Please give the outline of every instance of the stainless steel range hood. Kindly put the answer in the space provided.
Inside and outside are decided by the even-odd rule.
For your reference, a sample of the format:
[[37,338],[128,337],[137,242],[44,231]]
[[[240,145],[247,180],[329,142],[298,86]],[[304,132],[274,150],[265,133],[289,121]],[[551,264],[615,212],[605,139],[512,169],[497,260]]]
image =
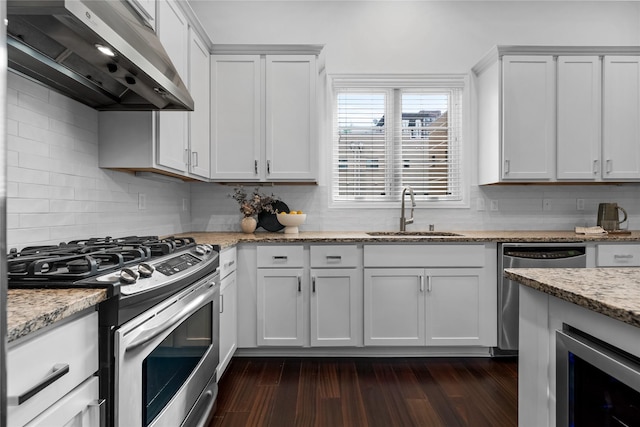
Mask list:
[[[8,61],[9,68],[45,84],[70,97],[99,110],[193,110],[193,100],[153,30],[126,0],[7,0],[8,25],[7,29]],[[110,48],[116,54],[111,57],[98,50],[99,46]]]

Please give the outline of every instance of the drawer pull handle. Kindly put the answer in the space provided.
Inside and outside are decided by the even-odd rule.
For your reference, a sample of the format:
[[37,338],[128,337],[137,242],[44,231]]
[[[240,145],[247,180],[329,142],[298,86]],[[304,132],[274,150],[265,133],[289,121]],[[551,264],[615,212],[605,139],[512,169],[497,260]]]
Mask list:
[[632,254],[624,255],[615,254],[614,257],[614,259],[632,259],[634,256]]
[[285,261],[289,258],[286,256],[273,256],[273,260],[276,261]]
[[341,261],[342,257],[339,255],[327,255],[326,258],[328,262],[335,261],[333,262],[337,262]]
[[231,261],[230,261],[224,264],[225,268],[228,267],[230,267],[235,264],[235,261],[233,260]]
[[19,396],[7,397],[7,404],[10,406],[18,406],[25,402],[38,393],[46,388],[69,372],[69,364],[56,364],[50,373],[37,384]]

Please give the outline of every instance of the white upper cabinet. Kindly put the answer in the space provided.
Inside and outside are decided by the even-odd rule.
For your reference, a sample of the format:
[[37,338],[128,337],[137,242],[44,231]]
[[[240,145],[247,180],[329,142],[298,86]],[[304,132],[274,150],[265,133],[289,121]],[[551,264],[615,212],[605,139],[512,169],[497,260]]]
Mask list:
[[274,55],[266,57],[265,91],[266,95],[265,113],[266,117],[266,180],[315,180],[317,156],[315,137],[316,133],[316,77],[317,73],[315,55]]
[[105,168],[130,171],[155,172],[184,179],[208,181],[210,177],[210,138],[209,131],[210,109],[210,71],[210,41],[195,22],[190,20],[191,13],[187,3],[173,0],[157,0],[156,30],[159,38],[182,80],[188,87],[194,102],[194,111],[146,111],[132,112],[128,111],[100,112],[99,121],[99,166]]
[[260,170],[261,148],[261,71],[259,55],[213,55],[211,62],[211,162],[213,179],[244,180],[258,180]]
[[603,107],[603,180],[613,180],[640,179],[640,56],[610,56],[604,58]]
[[544,180],[553,178],[554,147],[555,143],[554,118],[554,65],[552,56],[515,56],[503,58],[502,116],[503,140],[502,148],[503,152],[502,180],[520,180],[527,179]]
[[558,146],[557,171],[558,180],[587,180],[596,178],[600,173],[600,157],[601,75],[601,65],[599,56],[563,56],[558,58],[558,81],[557,142]]
[[[158,0],[159,11],[157,31],[158,36],[180,76],[186,81],[188,74],[188,67],[189,30],[187,20],[175,1],[169,0]],[[158,125],[158,163],[179,172],[187,172],[189,158],[188,157],[188,113],[181,111],[159,112]]]
[[194,101],[194,111],[189,113],[189,173],[207,180],[210,176],[210,52],[194,30],[190,28],[189,35],[189,89]]
[[479,181],[480,185],[504,182],[619,182],[640,180],[640,47],[556,47],[498,46],[473,68],[478,97]]
[[211,120],[212,150],[211,154],[212,178],[219,181],[274,181],[287,182],[302,181],[315,182],[317,178],[317,79],[316,54],[292,54],[282,55],[257,53],[254,49],[251,54],[217,54],[212,56],[211,69]]

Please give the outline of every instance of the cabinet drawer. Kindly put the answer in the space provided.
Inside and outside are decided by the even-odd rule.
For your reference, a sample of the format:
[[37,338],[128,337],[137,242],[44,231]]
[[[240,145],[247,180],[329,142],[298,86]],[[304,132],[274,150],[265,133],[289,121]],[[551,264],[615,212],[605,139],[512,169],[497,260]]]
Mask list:
[[598,245],[597,248],[596,263],[597,267],[631,266],[640,266],[640,245],[635,245],[631,244],[627,245],[621,244],[617,244],[613,245]]
[[257,247],[257,264],[258,268],[263,267],[272,267],[276,268],[289,267],[303,267],[303,246],[289,245],[283,246],[261,246]]
[[232,272],[236,270],[237,258],[236,251],[235,247],[223,249],[220,253],[220,277],[223,278],[227,276]]
[[485,246],[481,244],[466,245],[462,244],[434,244],[430,245],[365,245],[364,250],[364,267],[483,267],[485,262]]
[[[100,406],[103,402],[99,401],[98,395],[99,382],[98,377],[94,376],[87,380],[49,408],[25,427],[76,426],[84,427],[99,426],[101,421]],[[71,425],[71,421],[76,422]]]
[[[9,425],[23,425],[42,412],[92,375],[98,370],[98,312],[93,312],[88,315],[51,329],[9,348],[7,356],[7,394],[8,398],[7,417]],[[47,377],[51,377],[54,370],[59,374],[46,382]],[[18,396],[22,396],[22,403],[14,402]],[[41,384],[48,384],[36,392]],[[29,393],[32,389],[36,393]]]
[[358,267],[358,249],[356,245],[319,245],[310,247],[310,261],[311,267],[315,267],[319,268],[326,267]]

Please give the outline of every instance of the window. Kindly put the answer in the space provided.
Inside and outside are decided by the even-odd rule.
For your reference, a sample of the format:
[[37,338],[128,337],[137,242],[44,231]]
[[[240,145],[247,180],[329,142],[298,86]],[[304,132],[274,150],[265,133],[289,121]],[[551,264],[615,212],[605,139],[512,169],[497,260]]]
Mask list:
[[411,186],[418,201],[426,202],[463,202],[462,169],[462,109],[463,77],[444,79],[387,79],[334,77],[334,140],[332,180],[332,200],[337,203],[386,202],[399,202],[403,187]]

